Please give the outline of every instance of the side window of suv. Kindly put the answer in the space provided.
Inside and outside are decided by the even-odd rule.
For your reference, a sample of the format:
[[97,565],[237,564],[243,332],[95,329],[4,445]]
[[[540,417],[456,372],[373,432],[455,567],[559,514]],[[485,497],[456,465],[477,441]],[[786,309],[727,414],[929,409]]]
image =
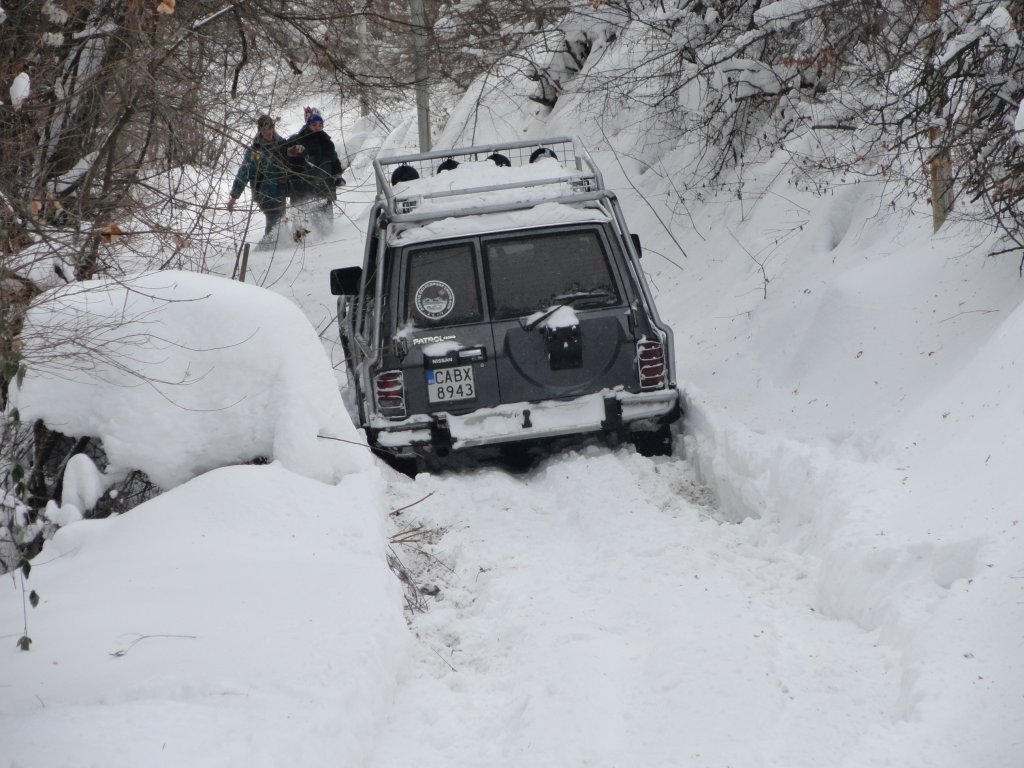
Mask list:
[[405,316],[416,325],[431,327],[476,322],[482,319],[481,300],[474,248],[472,243],[460,243],[446,246],[411,250],[408,255],[405,306]]
[[489,279],[489,296],[494,317],[499,320],[528,315],[565,302],[577,308],[612,306],[621,302],[598,231],[592,230],[574,231],[486,241],[484,245],[484,260]]

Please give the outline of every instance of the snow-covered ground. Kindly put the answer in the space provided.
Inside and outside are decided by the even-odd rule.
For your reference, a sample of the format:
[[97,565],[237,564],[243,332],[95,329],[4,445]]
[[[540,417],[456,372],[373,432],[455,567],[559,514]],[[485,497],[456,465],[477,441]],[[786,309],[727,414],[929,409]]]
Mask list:
[[[637,146],[635,131],[601,137],[570,101],[542,120],[512,101],[490,103],[473,136],[458,135],[466,114],[457,107],[440,144],[580,132],[627,207],[663,315],[674,327],[687,415],[674,458],[643,459],[630,449],[590,445],[551,457],[525,475],[494,467],[406,478],[352,450],[350,469],[336,485],[295,473],[286,452],[268,466],[231,466],[230,451],[210,456],[211,470],[119,518],[69,524],[45,547],[27,579],[8,576],[0,602],[0,766],[258,766],[342,764],[356,766],[657,766],[773,768],[1019,768],[1024,757],[1024,555],[1018,475],[1024,410],[1017,360],[1024,366],[1024,288],[1015,259],[987,259],[985,234],[951,224],[933,236],[928,211],[897,207],[877,185],[849,184],[818,197],[769,163],[752,171],[742,201],[710,194],[674,210],[670,193],[686,170],[671,154],[643,167],[607,148]],[[341,382],[327,271],[359,262],[370,177],[364,161],[353,168],[331,231],[252,256],[248,279],[294,301],[320,334]],[[238,380],[217,384],[233,392],[246,378],[288,390],[296,380],[266,375],[279,353],[232,347]],[[232,287],[215,293],[224,302],[255,302],[253,313],[272,323],[276,304]],[[332,415],[337,401],[320,388],[286,406]],[[149,435],[176,471],[192,442]],[[412,150],[414,121],[375,142],[395,152]],[[286,356],[303,370],[322,371],[323,362],[305,341]],[[285,429],[286,409],[259,439],[262,451]],[[140,431],[106,410],[109,435]],[[231,414],[211,410],[205,429],[219,430]],[[26,654],[14,646],[26,622],[33,644]],[[25,609],[23,590],[37,590],[40,606]],[[425,610],[402,614],[410,601]]]
[[762,545],[766,523],[725,524],[688,465],[677,460],[645,459],[631,451],[590,448],[552,458],[526,477],[493,470],[462,476],[423,477],[395,488],[391,497],[405,505],[432,494],[398,518],[445,532],[429,549],[441,559],[432,565],[414,550],[405,556],[426,566],[429,584],[440,586],[442,599],[414,622],[421,636],[419,664],[398,689],[394,715],[381,739],[375,766],[400,766],[413,756],[424,765],[785,765],[818,766],[822,755],[863,754],[862,738],[882,721],[899,719],[899,653],[856,625],[823,617],[816,589],[818,564],[814,558]]

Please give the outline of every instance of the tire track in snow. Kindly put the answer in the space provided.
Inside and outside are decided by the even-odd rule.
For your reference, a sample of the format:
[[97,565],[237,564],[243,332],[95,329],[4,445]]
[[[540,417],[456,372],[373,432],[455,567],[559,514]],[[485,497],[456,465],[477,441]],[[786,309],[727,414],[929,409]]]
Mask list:
[[861,734],[890,722],[898,693],[898,663],[872,636],[850,624],[823,619],[814,609],[816,560],[761,544],[764,521],[720,523],[686,461],[644,458],[627,449],[590,448],[552,457],[529,475],[511,475],[498,469],[393,480],[391,493],[394,510],[431,495],[396,518],[398,529],[420,524],[444,533],[418,554],[408,547],[399,553],[421,581],[441,588],[426,612],[411,616],[421,651],[398,690],[392,719],[381,736],[374,766],[403,766],[414,753],[420,766],[788,766],[818,766],[850,751]]

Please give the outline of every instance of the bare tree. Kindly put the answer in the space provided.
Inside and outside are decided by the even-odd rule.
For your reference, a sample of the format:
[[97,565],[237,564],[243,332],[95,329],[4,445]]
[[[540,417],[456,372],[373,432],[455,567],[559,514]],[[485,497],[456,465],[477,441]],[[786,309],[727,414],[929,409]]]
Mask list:
[[[7,6],[0,30],[5,45],[0,57],[0,91],[13,102],[0,110],[0,408],[6,409],[8,388],[28,368],[52,363],[28,356],[20,338],[27,309],[50,300],[47,289],[67,283],[168,267],[205,271],[208,257],[230,243],[216,219],[218,180],[235,160],[240,137],[251,137],[253,116],[286,103],[294,80],[312,60],[323,70],[344,60],[327,33],[351,9],[340,3],[204,0],[186,4],[165,0],[28,0]],[[0,444],[0,493],[13,493],[37,510],[60,495],[60,476],[69,456],[82,451],[102,455],[100,446],[54,434],[39,424],[20,425],[15,414],[6,414]],[[88,350],[89,329],[78,329]]]
[[[550,105],[566,94],[584,95],[599,123],[631,114],[644,121],[645,144],[663,142],[667,150],[683,141],[696,148],[683,188],[728,187],[742,195],[745,163],[781,149],[793,155],[793,170],[821,189],[835,173],[889,180],[908,195],[934,203],[938,227],[959,195],[972,204],[955,213],[997,228],[1004,234],[1007,250],[1021,251],[1021,144],[1015,123],[1024,93],[1024,56],[1018,32],[1024,17],[1020,5],[991,2],[939,5],[934,0],[860,1],[816,0],[790,4],[735,0],[682,0],[670,6],[656,0],[612,0],[608,3],[574,5],[531,63],[538,86],[536,101]],[[794,138],[816,133],[829,151],[798,158]],[[624,45],[631,59],[626,67],[607,67],[599,54],[609,45]]]

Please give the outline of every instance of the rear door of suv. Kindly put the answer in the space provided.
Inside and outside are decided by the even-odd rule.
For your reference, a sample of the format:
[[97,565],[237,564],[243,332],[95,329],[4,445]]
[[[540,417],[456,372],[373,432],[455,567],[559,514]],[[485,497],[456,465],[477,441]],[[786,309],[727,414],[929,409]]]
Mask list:
[[523,231],[481,238],[481,250],[501,400],[505,403],[572,397],[618,386],[636,387],[635,340],[631,324],[629,288],[601,224],[565,228]]
[[477,239],[471,238],[410,246],[405,249],[398,277],[401,300],[398,307],[397,340],[405,352],[401,358],[410,415],[444,411],[458,413],[501,403],[493,352],[493,338],[485,307]]
[[503,404],[567,398],[622,386],[636,390],[636,346],[629,307],[633,296],[601,224],[527,230],[405,247],[398,276],[397,327],[409,414],[442,412],[462,413]]

